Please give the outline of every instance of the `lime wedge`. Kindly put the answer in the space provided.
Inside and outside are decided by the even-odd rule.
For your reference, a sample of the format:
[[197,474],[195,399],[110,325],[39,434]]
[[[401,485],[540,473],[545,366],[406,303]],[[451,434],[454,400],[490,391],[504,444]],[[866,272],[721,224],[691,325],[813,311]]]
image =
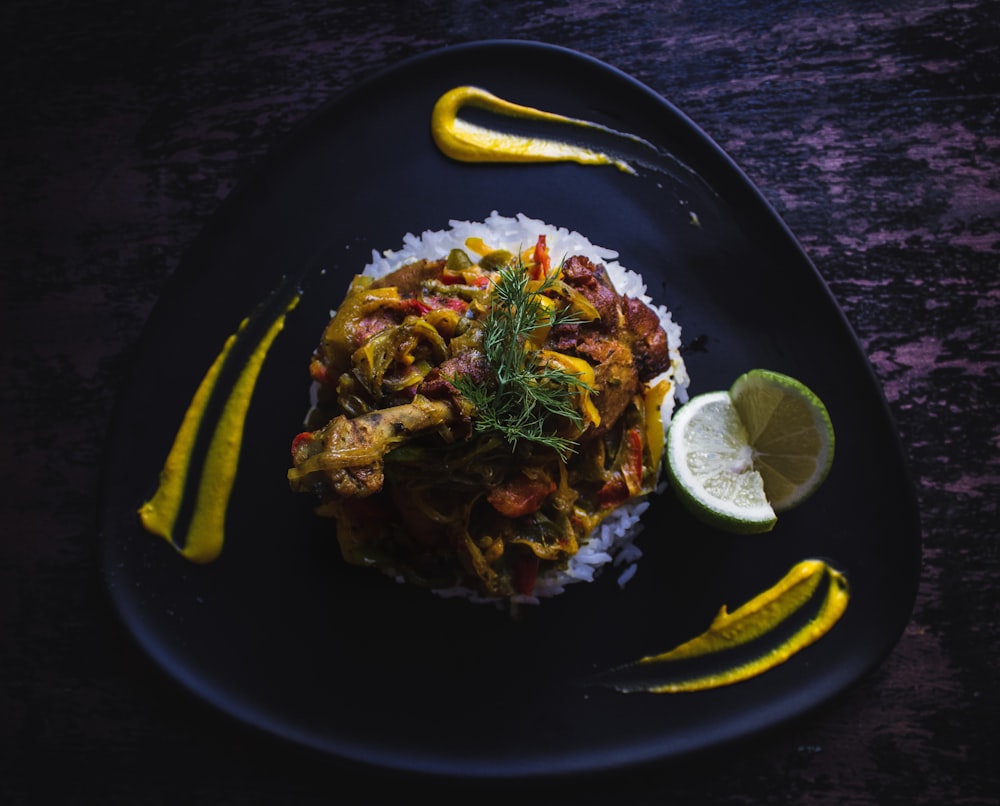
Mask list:
[[826,407],[813,392],[798,380],[773,371],[757,369],[746,373],[736,380],[729,391],[734,406],[747,430],[749,444],[753,449],[753,465],[761,474],[768,499],[776,512],[783,512],[802,502],[818,488],[827,476],[833,460],[835,439],[833,426]]
[[746,534],[770,531],[776,523],[777,514],[800,503],[819,487],[829,471],[834,451],[834,432],[828,412],[818,397],[798,380],[772,371],[756,369],[741,375],[728,391],[711,392],[695,396],[676,411],[667,432],[666,459],[669,481],[684,504],[699,518],[727,531]]

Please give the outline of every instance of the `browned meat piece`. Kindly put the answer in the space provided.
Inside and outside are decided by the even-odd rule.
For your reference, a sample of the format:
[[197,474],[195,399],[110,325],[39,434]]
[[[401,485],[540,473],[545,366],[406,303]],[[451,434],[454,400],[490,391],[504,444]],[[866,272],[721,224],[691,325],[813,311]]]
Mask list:
[[614,291],[604,268],[583,257],[575,256],[566,260],[563,265],[564,280],[585,295],[601,314],[601,321],[579,325],[565,325],[554,327],[548,339],[551,349],[581,356],[594,365],[597,394],[595,401],[604,423],[609,424],[618,418],[642,384],[670,367],[666,333],[662,328],[657,314],[640,300],[619,295]]
[[292,444],[293,467],[287,472],[290,485],[296,492],[327,491],[343,497],[365,497],[381,490],[384,482],[384,457],[391,449],[421,433],[450,423],[457,415],[448,401],[433,401],[418,395],[412,403],[391,407],[353,418],[337,416],[317,431],[300,434]]
[[423,283],[428,280],[440,280],[446,261],[442,259],[434,261],[422,260],[404,265],[392,272],[372,282],[370,288],[377,288],[396,287],[402,297],[415,294],[420,290]]
[[382,308],[369,315],[358,318],[355,323],[352,333],[354,340],[353,344],[359,346],[364,344],[374,336],[388,328],[398,324],[403,315],[398,308]]
[[435,391],[446,385],[450,392],[455,391],[449,380],[459,376],[467,377],[478,385],[486,384],[492,376],[485,356],[480,349],[463,350],[453,357],[447,359],[429,373],[421,385],[419,391],[429,397],[436,397]]
[[581,356],[592,365],[595,375],[595,395],[593,399],[601,418],[603,429],[585,433],[582,439],[586,441],[600,433],[618,419],[640,387],[636,360],[624,329],[617,337],[610,336],[600,322],[591,324],[562,327],[556,337],[553,349]]
[[601,423],[604,430],[619,419],[640,387],[639,379],[632,352],[624,343],[617,343],[602,361],[594,366],[597,395],[593,398],[601,417]]
[[632,343],[640,380],[645,383],[669,368],[670,360],[666,334],[661,325],[657,314],[640,300],[627,297],[623,299],[627,329]]
[[579,291],[597,309],[604,324],[611,332],[617,332],[620,319],[620,298],[614,289],[603,265],[596,265],[584,256],[574,256],[567,259],[562,266],[563,278],[565,282]]

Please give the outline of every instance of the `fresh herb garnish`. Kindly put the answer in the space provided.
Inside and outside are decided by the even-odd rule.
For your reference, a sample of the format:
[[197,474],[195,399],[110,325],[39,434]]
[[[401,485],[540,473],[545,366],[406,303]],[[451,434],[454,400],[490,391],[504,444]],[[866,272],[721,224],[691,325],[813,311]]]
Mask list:
[[538,331],[559,324],[572,324],[580,321],[573,313],[545,303],[542,296],[557,283],[558,272],[547,275],[538,287],[532,290],[526,268],[519,260],[500,269],[492,290],[490,308],[483,322],[483,342],[486,359],[495,379],[495,385],[477,385],[464,375],[454,378],[455,387],[476,407],[475,427],[478,431],[498,431],[514,451],[522,440],[554,449],[565,460],[576,448],[575,441],[553,432],[550,422],[553,418],[565,418],[579,428],[583,418],[573,401],[581,392],[594,393],[593,388],[578,375],[545,362],[531,336]]

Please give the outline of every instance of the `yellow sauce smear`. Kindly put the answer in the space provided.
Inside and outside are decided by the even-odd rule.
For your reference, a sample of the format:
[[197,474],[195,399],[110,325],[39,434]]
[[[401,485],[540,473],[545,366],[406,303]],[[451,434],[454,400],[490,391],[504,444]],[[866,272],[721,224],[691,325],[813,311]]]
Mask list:
[[599,131],[638,141],[634,136],[620,133],[599,124],[544,111],[506,101],[480,88],[469,86],[459,86],[440,96],[433,109],[431,121],[432,136],[439,149],[452,159],[468,162],[547,162],[570,161],[586,165],[612,165],[625,172],[635,174],[634,169],[628,163],[607,154],[556,140],[521,136],[485,128],[463,120],[458,115],[463,106],[471,106],[509,117],[549,122]]
[[807,560],[796,564],[780,582],[752,599],[730,614],[724,605],[705,633],[667,652],[642,658],[632,667],[668,665],[673,662],[704,657],[748,643],[765,635],[779,626],[812,599],[823,580],[828,580],[822,603],[816,616],[782,642],[755,659],[706,675],[659,684],[615,685],[619,690],[667,693],[698,691],[737,683],[761,674],[786,661],[798,652],[823,637],[842,616],[848,604],[849,592],[845,577],[822,560]]
[[203,378],[186,412],[160,475],[159,486],[152,498],[141,506],[138,512],[145,529],[168,540],[184,557],[196,563],[209,563],[220,555],[224,541],[226,512],[237,470],[244,425],[256,382],[268,351],[277,335],[283,328],[286,314],[296,306],[299,298],[295,296],[284,310],[271,324],[251,354],[230,391],[213,431],[200,477],[194,509],[183,540],[178,541],[175,528],[191,466],[193,449],[220,372],[240,333],[246,327],[248,319],[242,322],[238,331],[228,338],[222,350]]

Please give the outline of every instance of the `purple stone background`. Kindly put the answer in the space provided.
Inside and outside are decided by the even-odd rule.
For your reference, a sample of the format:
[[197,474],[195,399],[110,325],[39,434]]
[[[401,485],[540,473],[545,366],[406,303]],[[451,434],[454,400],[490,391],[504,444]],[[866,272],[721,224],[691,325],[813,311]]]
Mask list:
[[[754,804],[998,803],[998,571],[1000,209],[1000,3],[923,0],[869,4],[845,2],[433,2],[70,2],[13,0],[0,10],[0,421],[0,803],[264,803],[381,802],[392,790],[381,780],[266,745],[190,701],[157,676],[119,628],[103,598],[95,549],[98,463],[114,397],[133,344],[164,283],[221,201],[275,143],[322,104],[376,70],[440,45],[499,37],[538,40],[575,48],[635,76],[683,110],[734,158],[796,233],[846,313],[885,389],[914,477],[923,525],[924,571],[913,619],[893,653],[877,671],[820,713],[735,750],[626,779],[602,778],[572,796],[573,803],[628,802]],[[530,794],[512,787],[507,797],[560,799],[542,786]]]

